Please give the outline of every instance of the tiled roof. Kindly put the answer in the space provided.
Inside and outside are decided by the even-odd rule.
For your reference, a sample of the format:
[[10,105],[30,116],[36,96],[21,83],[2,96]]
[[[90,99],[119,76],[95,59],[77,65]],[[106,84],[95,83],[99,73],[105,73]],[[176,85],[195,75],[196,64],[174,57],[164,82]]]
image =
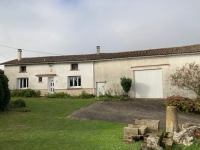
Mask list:
[[19,62],[17,59],[5,62],[6,63],[1,63],[5,65],[24,64],[34,64],[53,63],[57,63],[68,62],[79,61],[77,62],[84,61],[95,61],[111,59],[120,59],[134,57],[141,57],[160,56],[171,55],[182,54],[195,53],[199,53],[200,51],[200,44],[195,45],[186,46],[178,47],[165,48],[155,49],[146,50],[134,51],[124,52],[110,53],[90,54],[78,55],[74,55],[56,56],[40,57],[22,58]]

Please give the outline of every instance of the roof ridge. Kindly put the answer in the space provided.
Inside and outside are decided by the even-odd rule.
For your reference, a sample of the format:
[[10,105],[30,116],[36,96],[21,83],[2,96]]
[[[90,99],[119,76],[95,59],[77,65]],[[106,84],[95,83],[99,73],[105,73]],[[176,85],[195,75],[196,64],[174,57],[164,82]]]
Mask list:
[[66,62],[81,61],[96,61],[108,59],[118,59],[134,57],[148,57],[164,55],[172,55],[191,53],[195,53],[199,52],[200,54],[200,44],[194,44],[196,45],[191,45],[175,47],[160,48],[144,50],[130,51],[118,52],[102,53],[98,54],[94,53],[92,54],[88,54],[68,55],[52,56],[32,57],[27,57],[23,58],[19,61],[16,59],[3,63],[1,63],[5,65],[8,64],[29,64],[56,63]]

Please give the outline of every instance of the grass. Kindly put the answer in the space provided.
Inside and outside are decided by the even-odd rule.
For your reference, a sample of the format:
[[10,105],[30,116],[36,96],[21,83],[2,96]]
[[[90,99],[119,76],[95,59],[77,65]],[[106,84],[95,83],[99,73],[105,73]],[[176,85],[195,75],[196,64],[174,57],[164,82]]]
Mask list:
[[[90,105],[96,101],[93,99],[61,99],[53,98],[55,99],[43,98],[22,98],[26,101],[27,109],[32,110],[29,112],[24,112],[12,111],[0,112],[0,150],[65,150],[63,149],[72,150],[136,150],[140,150],[141,143],[139,142],[132,144],[127,144],[123,142],[123,128],[128,124],[121,124],[112,122],[96,121],[83,120],[73,119],[67,118],[68,115],[82,108]],[[177,145],[173,146],[173,150],[179,149],[180,147],[184,150],[200,150],[200,138],[198,142],[189,147],[185,147]],[[15,100],[20,98],[15,97],[11,100]]]
[[190,146],[176,145],[173,146],[173,150],[200,150],[200,139],[196,139],[195,143]]
[[[98,121],[80,120],[67,118],[67,116],[75,111],[80,109],[86,107],[95,102],[95,99],[68,99],[70,100],[62,99],[34,98],[22,98],[26,101],[27,108],[31,110],[30,112],[20,112],[14,111],[0,112],[0,150],[25,150],[29,149],[34,150],[61,150],[65,149],[70,150],[113,150],[119,149],[128,150],[136,150],[140,148],[140,143],[132,144],[127,144],[123,142],[123,128],[128,125],[118,123]],[[11,99],[13,100],[20,99],[15,97]]]

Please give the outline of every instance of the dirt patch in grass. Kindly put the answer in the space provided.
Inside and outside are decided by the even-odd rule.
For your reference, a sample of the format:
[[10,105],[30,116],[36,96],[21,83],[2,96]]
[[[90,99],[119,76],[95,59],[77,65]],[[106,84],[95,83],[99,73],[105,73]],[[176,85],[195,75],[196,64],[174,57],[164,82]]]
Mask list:
[[[93,120],[97,120],[110,121],[128,124],[134,123],[134,119],[151,119],[160,120],[160,129],[165,129],[166,120],[166,108],[165,101],[162,99],[132,99],[134,100],[124,101],[98,101],[86,108],[77,111],[69,116],[67,117],[75,118]],[[194,114],[188,114],[184,112],[179,111],[178,114],[178,119],[179,123],[191,123],[200,124],[200,115]]]

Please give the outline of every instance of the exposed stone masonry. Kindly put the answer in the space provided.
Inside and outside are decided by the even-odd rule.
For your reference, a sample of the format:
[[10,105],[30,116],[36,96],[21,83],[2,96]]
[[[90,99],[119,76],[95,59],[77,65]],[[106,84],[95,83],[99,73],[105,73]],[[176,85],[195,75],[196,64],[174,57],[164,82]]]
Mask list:
[[178,131],[180,132],[174,131],[173,133],[169,132],[159,131],[159,120],[136,119],[135,119],[135,123],[133,124],[128,124],[128,127],[124,127],[124,141],[128,143],[132,143],[141,140],[143,140],[142,146],[141,150],[146,150],[150,149],[163,150],[163,146],[164,147],[170,150],[174,143],[178,144],[182,144],[186,146],[190,146],[194,142],[195,138],[200,138],[200,124],[191,124],[187,123],[178,125]]

